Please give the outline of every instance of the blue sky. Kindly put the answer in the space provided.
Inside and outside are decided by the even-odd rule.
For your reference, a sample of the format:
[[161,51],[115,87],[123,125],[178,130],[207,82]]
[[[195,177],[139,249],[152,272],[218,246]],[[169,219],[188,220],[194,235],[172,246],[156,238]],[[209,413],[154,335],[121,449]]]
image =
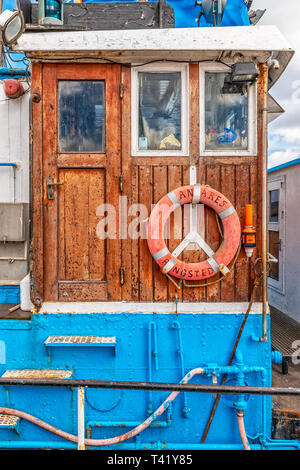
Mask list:
[[300,26],[300,0],[288,0],[284,2],[277,0],[254,0],[253,7],[261,9],[267,8],[267,12],[258,24],[273,24],[277,26],[287,39],[295,51],[295,55],[286,70],[271,90],[271,94],[280,104],[285,109],[285,113],[269,125],[269,168],[300,157]]

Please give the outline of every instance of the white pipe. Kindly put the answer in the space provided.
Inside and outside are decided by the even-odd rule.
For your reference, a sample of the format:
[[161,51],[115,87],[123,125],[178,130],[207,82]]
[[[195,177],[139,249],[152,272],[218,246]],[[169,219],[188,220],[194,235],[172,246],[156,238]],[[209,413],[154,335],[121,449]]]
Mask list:
[[78,447],[77,445],[78,450],[85,450],[85,408],[84,410],[85,401],[84,403],[85,398],[84,387],[78,387],[78,394],[77,392],[78,401],[77,406],[78,404]]

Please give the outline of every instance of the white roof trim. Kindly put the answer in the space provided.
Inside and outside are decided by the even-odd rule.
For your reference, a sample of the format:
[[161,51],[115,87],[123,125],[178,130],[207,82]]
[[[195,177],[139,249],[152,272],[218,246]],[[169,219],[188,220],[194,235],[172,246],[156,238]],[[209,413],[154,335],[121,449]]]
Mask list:
[[14,51],[32,52],[37,51],[92,51],[166,51],[229,51],[233,50],[246,51],[292,51],[291,47],[276,26],[254,26],[244,27],[191,28],[178,28],[142,30],[102,31],[71,31],[24,33],[13,48]]

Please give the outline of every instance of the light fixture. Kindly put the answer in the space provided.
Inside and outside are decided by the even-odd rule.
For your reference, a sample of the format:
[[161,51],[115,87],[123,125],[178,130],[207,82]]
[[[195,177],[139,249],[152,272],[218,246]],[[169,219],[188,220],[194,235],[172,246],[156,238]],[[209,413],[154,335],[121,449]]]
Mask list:
[[0,28],[3,42],[6,46],[10,46],[16,43],[18,39],[22,35],[25,26],[23,14],[20,10],[15,11],[6,10],[0,14]]
[[62,25],[63,23],[63,0],[38,0],[39,8],[39,24]]
[[236,63],[235,63],[232,69],[231,80],[233,82],[252,82],[256,80],[258,78],[259,74],[256,64],[253,62],[238,62]]
[[203,14],[205,19],[208,24],[212,24],[214,26],[220,26],[224,13],[225,8],[227,3],[227,0],[204,0],[200,3],[201,5]]

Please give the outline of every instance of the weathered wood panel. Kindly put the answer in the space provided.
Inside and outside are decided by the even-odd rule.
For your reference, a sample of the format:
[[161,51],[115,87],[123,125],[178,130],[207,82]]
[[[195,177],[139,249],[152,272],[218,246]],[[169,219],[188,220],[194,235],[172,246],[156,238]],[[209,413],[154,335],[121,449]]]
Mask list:
[[[257,215],[260,209],[258,168],[258,157],[199,157],[199,107],[198,103],[199,89],[197,66],[191,65],[190,70],[190,151],[189,157],[130,157],[130,150],[127,145],[123,160],[130,183],[132,202],[145,204],[149,216],[150,200],[154,205],[164,195],[182,185],[189,184],[190,178],[189,165],[196,165],[197,169],[198,181],[202,184],[208,184],[225,195],[234,205],[239,215],[242,228],[244,223],[244,216],[245,204],[253,203],[254,222],[257,223]],[[131,283],[132,293],[131,300],[150,301],[174,301],[176,292],[180,301],[200,302],[198,301],[219,302],[247,301],[251,293],[253,272],[253,262],[246,257],[242,248],[234,266],[229,266],[232,271],[228,277],[220,282],[213,282],[219,279],[220,275],[197,284],[197,287],[182,287],[179,291],[160,271],[156,264],[150,257],[146,240],[132,241]],[[217,223],[216,214],[210,208],[204,207],[205,231],[204,235],[213,250],[217,251],[222,239],[222,223]],[[183,214],[176,217],[176,225],[182,220],[182,225],[176,227],[174,237],[174,214],[170,218],[170,239],[166,241],[171,252],[181,241],[189,226],[189,220],[186,210]],[[181,256],[185,261],[198,262],[206,259],[206,254],[201,250],[185,250]],[[128,132],[127,124],[123,124],[124,132]],[[179,284],[179,280],[175,279],[175,283]],[[125,106],[126,98],[122,104]]]
[[[249,260],[241,250],[232,274],[220,282],[211,285],[218,277],[202,282],[200,287],[184,287],[179,290],[161,272],[149,253],[145,231],[152,206],[164,195],[182,185],[189,184],[189,165],[196,165],[199,183],[208,184],[225,195],[235,205],[243,227],[245,204],[253,203],[254,222],[258,230],[258,244],[261,240],[261,118],[258,119],[258,157],[199,157],[199,94],[198,69],[196,65],[190,65],[190,155],[186,157],[132,157],[130,141],[130,68],[122,67],[122,74],[110,65],[91,65],[86,68],[84,78],[103,77],[108,80],[106,114],[109,118],[107,125],[107,140],[109,147],[105,154],[56,154],[56,86],[45,88],[43,97],[44,127],[44,133],[41,132],[41,104],[35,104],[34,118],[36,123],[34,151],[34,178],[41,186],[44,176],[52,176],[55,181],[62,181],[64,185],[55,190],[55,201],[50,201],[44,196],[44,216],[39,218],[42,190],[34,193],[34,228],[39,237],[35,245],[34,260],[35,297],[50,300],[85,300],[174,301],[176,292],[180,301],[197,302],[201,301],[218,302],[248,301],[251,292],[253,277],[253,259]],[[119,196],[123,196],[121,214],[125,216],[125,226],[116,226],[116,239],[104,241],[96,238],[94,230],[97,225],[96,207],[104,201],[111,203],[116,209],[117,222],[119,219]],[[170,238],[167,243],[171,251],[179,244],[188,227],[189,221],[186,215],[180,215],[180,210],[170,218]],[[54,84],[57,78],[69,79],[83,78],[80,66],[46,65],[46,82]],[[205,208],[204,217],[206,227],[205,238],[214,250],[218,248],[221,238],[215,213],[210,208]],[[202,250],[186,250],[182,256],[185,261],[197,262],[207,258]],[[34,90],[41,90],[41,66],[35,66]],[[119,89],[120,79],[123,85],[123,98],[119,100]],[[124,269],[124,281],[122,286],[119,272],[121,265]],[[80,188],[80,202],[75,199],[76,188]],[[129,229],[136,233],[141,232],[141,237],[131,237]],[[43,144],[43,170],[39,158]],[[259,90],[258,109],[261,114],[261,94]],[[123,179],[123,192],[119,184],[120,174]],[[136,204],[142,204],[145,209],[141,212]],[[44,249],[43,266],[39,257]],[[82,246],[81,250],[75,250],[74,246]],[[257,257],[261,253],[258,246]]]
[[[64,28],[72,27],[90,30],[101,30],[148,29],[161,27],[164,28],[170,28],[174,27],[174,12],[171,6],[165,2],[139,2],[137,3],[116,2],[112,3],[77,3],[73,4],[63,3]],[[31,19],[33,25],[38,25],[38,5],[32,4]]]
[[[98,206],[105,203],[105,169],[93,170],[61,170],[59,179],[63,184],[59,191],[59,280],[105,280],[106,270],[105,240],[98,237],[96,231],[99,220],[96,214]],[[80,187],[80,195],[77,193]]]

